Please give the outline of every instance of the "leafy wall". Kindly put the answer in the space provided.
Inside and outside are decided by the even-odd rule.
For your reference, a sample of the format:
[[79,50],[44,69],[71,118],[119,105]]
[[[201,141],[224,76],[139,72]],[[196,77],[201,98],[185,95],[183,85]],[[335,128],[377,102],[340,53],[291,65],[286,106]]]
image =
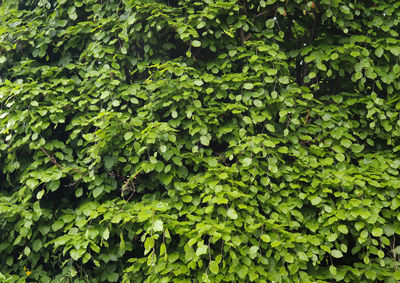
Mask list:
[[47,282],[269,282],[395,282],[400,279],[398,255],[400,251],[399,196],[399,109],[400,1],[355,1],[333,0],[308,1],[192,0],[70,0],[2,0],[0,10],[0,278],[4,282],[24,281]]

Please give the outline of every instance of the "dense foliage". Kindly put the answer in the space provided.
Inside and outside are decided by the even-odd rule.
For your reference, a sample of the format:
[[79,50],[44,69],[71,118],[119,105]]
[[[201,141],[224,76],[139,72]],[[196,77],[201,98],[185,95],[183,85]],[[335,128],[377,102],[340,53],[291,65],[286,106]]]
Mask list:
[[5,282],[31,280],[37,282],[234,282],[336,282],[400,281],[399,260],[400,246],[399,111],[400,1],[292,0],[157,0],[3,0],[0,9],[0,281]]

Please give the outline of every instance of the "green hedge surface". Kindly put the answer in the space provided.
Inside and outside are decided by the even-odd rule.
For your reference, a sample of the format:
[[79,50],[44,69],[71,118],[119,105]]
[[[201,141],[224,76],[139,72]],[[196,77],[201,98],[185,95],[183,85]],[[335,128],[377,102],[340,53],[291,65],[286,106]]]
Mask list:
[[400,278],[400,177],[400,82],[400,1],[285,0],[2,0],[0,6],[0,282],[346,282],[398,282]]

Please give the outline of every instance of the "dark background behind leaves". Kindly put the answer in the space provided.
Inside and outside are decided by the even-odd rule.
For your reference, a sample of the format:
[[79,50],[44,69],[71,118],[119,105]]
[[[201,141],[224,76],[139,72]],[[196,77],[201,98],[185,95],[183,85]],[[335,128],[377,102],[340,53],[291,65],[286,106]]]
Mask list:
[[398,256],[400,252],[399,195],[399,103],[400,44],[399,35],[400,1],[355,1],[333,0],[309,1],[239,1],[139,0],[105,1],[83,0],[24,1],[2,0],[0,10],[0,276],[3,282],[25,281],[50,282],[215,282],[223,281],[264,282],[395,282],[400,279]]

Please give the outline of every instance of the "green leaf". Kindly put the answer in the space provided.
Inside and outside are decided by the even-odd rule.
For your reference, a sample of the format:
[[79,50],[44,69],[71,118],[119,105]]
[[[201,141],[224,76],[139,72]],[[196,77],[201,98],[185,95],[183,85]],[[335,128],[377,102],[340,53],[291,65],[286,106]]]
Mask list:
[[334,60],[338,59],[339,57],[340,56],[336,53],[332,53],[330,56],[331,59]]
[[64,222],[59,220],[55,222],[52,224],[52,227],[53,231],[56,231],[60,229],[64,226]]
[[364,219],[368,219],[371,215],[371,213],[367,210],[364,210],[360,211],[360,216]]
[[273,28],[274,24],[274,19],[268,19],[265,23],[266,27],[270,29]]
[[40,200],[43,196],[45,191],[43,190],[42,190],[38,192],[36,196],[36,198]]
[[340,5],[340,10],[345,14],[350,14],[350,10],[348,6],[344,5],[342,5],[341,7]]
[[196,255],[199,256],[200,256],[207,253],[208,247],[208,246],[201,243],[200,244],[199,242],[198,247],[196,251]]
[[238,214],[236,212],[233,208],[229,208],[227,212],[227,216],[232,219],[234,219],[234,220],[238,218]]
[[345,159],[345,155],[341,153],[337,153],[335,156],[335,157],[339,162],[343,162]]
[[315,205],[319,205],[317,204],[321,203],[322,200],[323,199],[318,196],[310,196],[309,198],[312,204]]
[[268,236],[270,235],[264,234],[260,236],[261,240],[268,243],[269,242],[271,241],[270,237]]
[[283,77],[279,77],[279,79],[278,79],[281,84],[289,84],[289,77],[287,76],[281,76]]
[[26,185],[31,189],[37,188],[36,187],[39,183],[39,181],[35,179],[30,178],[30,180],[29,178],[26,182]]
[[303,261],[308,261],[309,258],[308,257],[303,251],[299,251],[297,254],[300,260],[301,259]]
[[383,229],[378,227],[377,228],[373,228],[371,233],[374,237],[378,237],[382,236],[383,232]]
[[192,42],[192,46],[195,47],[200,47],[201,46],[201,42],[197,40],[193,40]]
[[334,249],[336,250],[331,250],[331,255],[335,258],[339,258],[343,257],[343,255],[341,251],[339,250],[338,250]]
[[24,250],[24,254],[27,256],[29,256],[31,252],[31,249],[29,247],[25,247]]
[[271,124],[266,124],[266,126],[267,130],[271,132],[275,132],[275,127]]
[[82,196],[83,194],[83,189],[82,188],[78,188],[75,192],[75,196],[78,198]]
[[250,90],[254,88],[254,85],[251,83],[245,83],[243,86],[244,89]]
[[127,132],[126,134],[125,132],[124,139],[127,140],[128,140],[132,138],[133,137],[133,133],[131,132]]
[[271,247],[276,247],[280,246],[282,242],[277,240],[276,240],[271,243]]
[[93,196],[94,198],[98,198],[102,193],[104,189],[104,187],[102,186],[98,186],[100,187],[96,187],[93,191]]
[[376,272],[370,269],[365,272],[365,276],[368,278],[366,279],[375,280],[377,275]]
[[81,257],[85,251],[83,250],[75,249],[73,249],[70,251],[70,255],[73,260],[78,260],[80,257],[81,259]]
[[143,209],[139,212],[138,216],[138,220],[139,222],[143,222],[145,221],[153,216],[153,211],[149,209]]
[[186,195],[182,197],[182,201],[186,203],[188,203],[192,202],[192,198],[193,200],[192,196],[188,195]]
[[379,47],[376,49],[375,50],[375,54],[377,57],[381,57],[382,56],[384,51],[383,48]]
[[110,232],[108,228],[107,227],[104,231],[102,236],[104,240],[108,240],[110,235]]
[[289,263],[293,263],[294,262],[294,258],[293,255],[289,254],[286,254],[284,257],[285,262]]
[[349,139],[343,138],[345,139],[341,139],[341,141],[340,141],[343,146],[347,148],[349,148],[352,144],[352,143]]
[[389,48],[390,51],[393,55],[398,56],[400,55],[400,47],[398,46],[393,46]]
[[337,270],[335,266],[331,265],[329,268],[330,273],[335,276],[337,274]]
[[263,105],[261,100],[257,99],[256,98],[253,102],[253,104],[257,107],[262,107]]
[[313,94],[311,93],[306,93],[302,94],[302,97],[307,100],[312,100],[313,98]]
[[145,249],[147,252],[151,250],[154,246],[155,242],[154,238],[150,237],[147,237],[144,244]]
[[243,265],[239,265],[241,266],[236,270],[236,272],[241,279],[243,279],[247,276],[248,272],[249,271],[247,266]]
[[35,252],[38,252],[42,247],[42,241],[40,239],[36,239],[32,244],[32,247]]
[[339,225],[338,228],[339,231],[344,234],[348,234],[348,230],[347,226],[343,225]]
[[400,271],[396,271],[392,273],[391,274],[392,278],[396,280],[400,280]]
[[209,265],[209,268],[212,273],[217,274],[218,274],[219,270],[219,266],[217,262],[215,261],[211,261]]
[[161,220],[156,220],[155,222],[154,220],[153,226],[153,230],[156,232],[163,231],[163,221]]
[[207,138],[209,137],[203,136],[201,136],[200,139],[200,143],[206,146],[208,146],[210,142],[211,141]]
[[107,278],[108,282],[118,282],[119,276],[119,274],[115,272],[108,274]]
[[197,79],[192,82],[197,86],[201,86],[205,83],[200,79]]
[[104,159],[104,163],[107,170],[108,168],[108,170],[112,168],[117,161],[117,160],[118,159],[113,156],[106,156]]
[[50,191],[54,192],[55,191],[59,188],[60,184],[60,180],[54,180],[50,181],[48,184],[47,182],[47,187]]
[[250,246],[249,253],[250,258],[254,259],[257,255],[259,249],[258,246],[252,246],[251,248]]
[[174,175],[169,174],[167,175],[165,175],[161,177],[161,179],[164,185],[166,185],[170,184],[171,180],[172,182],[173,176]]
[[251,165],[252,163],[252,158],[247,157],[243,159],[242,162],[243,166],[244,166],[246,167]]

